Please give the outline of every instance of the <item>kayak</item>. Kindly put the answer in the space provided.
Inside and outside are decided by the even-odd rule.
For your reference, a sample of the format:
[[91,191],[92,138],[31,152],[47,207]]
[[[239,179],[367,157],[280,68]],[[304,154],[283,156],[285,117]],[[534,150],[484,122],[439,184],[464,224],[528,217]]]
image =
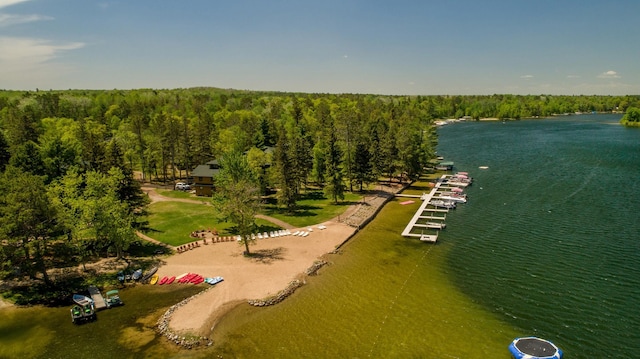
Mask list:
[[173,276],[169,278],[168,279],[165,283],[165,284],[169,284],[173,283],[176,278],[177,277]]
[[198,275],[195,275],[190,281],[190,283],[195,284],[199,284],[203,282],[204,282],[204,278],[202,276]]
[[166,283],[168,279],[168,278],[169,277],[165,276],[157,282],[159,284],[157,285],[162,285]]
[[187,283],[196,275],[192,273],[190,273],[180,279],[178,282],[181,283]]
[[154,285],[158,282],[159,278],[160,277],[156,274],[153,274],[155,275],[152,275],[149,283],[152,285]]
[[211,285],[214,285],[223,281],[224,280],[223,277],[219,276],[215,276],[217,277],[207,278],[206,277],[205,282]]

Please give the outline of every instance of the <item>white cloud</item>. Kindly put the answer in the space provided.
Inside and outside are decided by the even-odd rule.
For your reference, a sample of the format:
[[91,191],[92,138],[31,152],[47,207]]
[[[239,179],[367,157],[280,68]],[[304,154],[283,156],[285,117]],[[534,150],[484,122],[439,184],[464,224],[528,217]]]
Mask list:
[[530,79],[534,77],[533,75],[523,75],[519,77],[525,79]]
[[16,15],[10,14],[0,13],[0,27],[9,26],[18,24],[38,21],[47,20],[52,20],[53,18],[51,17],[33,14],[34,15]]
[[20,3],[28,1],[31,1],[29,0],[0,0],[0,9],[6,7]]
[[597,76],[600,78],[606,78],[610,79],[615,78],[620,78],[620,77],[616,71],[610,70],[608,71],[607,71]]
[[56,57],[60,51],[79,49],[83,47],[85,43],[76,42],[61,44],[55,44],[50,41],[46,40],[30,38],[0,37],[0,65],[5,66],[13,64],[34,64],[46,62]]
[[578,75],[567,75],[567,78],[572,79],[576,79],[581,77]]
[[[0,27],[4,27],[19,24],[32,22],[46,20],[52,20],[52,17],[34,14],[26,15],[21,15],[11,14],[0,12]],[[0,0],[0,9],[14,5],[20,3],[25,2],[31,0]]]
[[44,87],[46,83],[51,83],[52,79],[63,77],[69,72],[74,71],[73,67],[55,60],[64,52],[79,49],[86,45],[80,42],[58,43],[42,39],[28,38],[0,37],[0,78],[2,78],[2,85],[6,88]]

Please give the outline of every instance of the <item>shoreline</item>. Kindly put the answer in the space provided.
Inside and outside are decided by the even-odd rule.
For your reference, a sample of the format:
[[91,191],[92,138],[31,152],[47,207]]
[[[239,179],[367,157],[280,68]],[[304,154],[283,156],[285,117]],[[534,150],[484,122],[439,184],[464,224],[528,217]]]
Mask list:
[[247,258],[243,254],[244,247],[238,245],[235,241],[212,243],[169,257],[158,271],[159,276],[178,276],[184,273],[193,272],[205,276],[222,276],[225,280],[176,308],[172,307],[163,317],[166,324],[165,336],[177,344],[189,347],[199,340],[186,343],[174,339],[181,337],[198,336],[203,339],[210,337],[219,321],[232,310],[242,303],[255,303],[279,295],[297,281],[304,281],[307,271],[311,268],[327,254],[336,251],[372,219],[387,202],[410,184],[380,187],[375,196],[367,197],[365,203],[361,202],[352,206],[340,216],[326,222],[307,227],[289,230],[293,233],[298,230],[311,230],[308,236],[302,237],[292,235],[258,240],[250,249],[253,256]]
[[332,251],[356,232],[357,228],[338,222],[331,221],[323,223],[327,228],[321,230],[314,226],[312,231],[307,237],[287,236],[257,240],[256,244],[251,246],[252,257],[243,256],[244,247],[235,242],[223,242],[206,245],[169,257],[158,271],[159,276],[178,276],[184,273],[191,272],[206,276],[222,276],[224,281],[176,309],[168,320],[169,329],[178,334],[209,336],[220,319],[239,304],[253,300],[260,300],[276,295],[293,281],[302,277],[305,271],[324,255]]

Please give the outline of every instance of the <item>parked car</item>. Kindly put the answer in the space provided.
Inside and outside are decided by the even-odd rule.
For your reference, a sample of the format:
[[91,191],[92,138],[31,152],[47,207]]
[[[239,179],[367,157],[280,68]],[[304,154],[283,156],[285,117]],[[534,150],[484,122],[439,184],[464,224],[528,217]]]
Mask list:
[[182,182],[177,182],[175,185],[175,189],[178,190],[190,190],[191,188],[189,184]]

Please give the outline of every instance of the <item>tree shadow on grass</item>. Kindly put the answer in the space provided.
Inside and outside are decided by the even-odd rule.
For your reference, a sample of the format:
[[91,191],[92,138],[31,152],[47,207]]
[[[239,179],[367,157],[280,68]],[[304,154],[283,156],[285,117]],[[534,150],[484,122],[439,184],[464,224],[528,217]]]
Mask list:
[[267,264],[273,263],[275,261],[280,260],[284,260],[283,254],[287,250],[283,247],[277,247],[279,248],[257,250],[250,253],[247,257],[253,261],[258,263]]

